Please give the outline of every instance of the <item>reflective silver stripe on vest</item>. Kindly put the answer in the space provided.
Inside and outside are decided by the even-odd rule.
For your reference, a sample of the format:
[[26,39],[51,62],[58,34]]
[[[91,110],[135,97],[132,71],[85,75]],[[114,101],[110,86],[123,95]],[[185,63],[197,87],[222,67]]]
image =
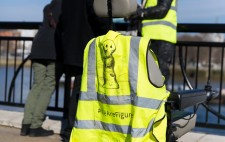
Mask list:
[[[175,26],[174,24],[167,21],[159,21],[155,22],[150,22],[142,23],[142,27],[152,25],[165,25],[170,27],[176,30],[177,26],[176,28],[176,24]],[[177,12],[177,0],[176,2],[176,6],[172,6],[171,5],[170,10],[173,10]]]
[[149,123],[147,128],[133,128],[130,126],[121,125],[105,123],[100,121],[88,120],[76,120],[74,126],[75,127],[81,129],[98,129],[113,132],[118,132],[124,134],[131,134],[133,138],[134,137],[142,137],[144,136],[152,130],[152,126],[153,126],[154,119],[152,119]]
[[130,104],[134,106],[143,107],[141,108],[157,109],[161,106],[162,100],[158,100],[150,98],[139,97],[133,94],[129,95],[125,95],[111,96],[101,94],[94,92],[81,92],[80,98],[78,99],[85,101],[98,101],[105,104],[114,105],[126,105]]
[[94,84],[95,84],[96,68],[96,59],[95,48],[95,44],[96,40],[94,40],[91,44],[89,48],[88,59],[88,71],[87,82],[88,80],[87,85],[88,91],[92,92],[96,92],[96,89]]
[[174,29],[175,30],[176,30],[176,26],[170,22],[166,21],[159,21],[155,22],[150,22],[142,23],[143,28],[144,26],[157,25],[163,25],[168,26]]
[[139,49],[140,37],[131,37],[130,46],[129,64],[129,74],[130,90],[131,94],[136,94],[137,92],[137,83],[138,73],[138,69],[139,53]]

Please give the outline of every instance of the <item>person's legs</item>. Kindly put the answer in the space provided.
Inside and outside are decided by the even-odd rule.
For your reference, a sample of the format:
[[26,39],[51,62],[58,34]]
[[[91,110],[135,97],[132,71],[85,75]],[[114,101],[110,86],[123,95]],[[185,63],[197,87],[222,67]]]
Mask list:
[[81,81],[81,75],[78,75],[75,77],[73,89],[70,97],[69,107],[68,122],[67,126],[63,133],[64,136],[63,137],[64,142],[69,142],[70,135],[73,127],[74,127],[74,123],[76,115],[78,102],[80,89]]
[[37,101],[38,101],[34,110],[33,115],[32,123],[30,128],[37,128],[41,127],[44,119],[45,113],[50,101],[52,95],[54,90],[55,90],[55,63],[53,62],[49,62],[46,66],[46,70],[45,77],[42,83],[43,84],[39,95],[37,99]]
[[74,84],[71,97],[70,96],[69,111],[68,125],[71,129],[73,128],[76,115],[78,102],[80,90],[81,82],[81,75],[78,75],[75,77]]
[[46,136],[53,135],[54,134],[53,130],[46,130],[41,127],[44,120],[44,118],[47,107],[48,106],[53,92],[55,88],[55,63],[53,62],[48,62],[48,60],[45,64],[46,68],[46,71],[44,75],[45,77],[42,83],[43,85],[39,94],[37,98],[37,103],[35,108],[33,114],[32,122],[31,123],[29,136],[34,137],[42,136]]
[[33,84],[31,89],[28,95],[25,105],[24,113],[24,117],[22,123],[21,133],[19,133],[23,136],[27,135],[29,133],[31,122],[32,124],[33,115],[34,109],[35,111],[35,107],[37,104],[37,99],[41,90],[43,84],[41,83],[43,82],[46,68],[45,68],[44,64],[37,62],[33,62],[32,66],[33,68],[34,73]]
[[68,123],[66,129],[64,129],[63,136],[63,141],[65,142],[69,142],[69,140],[72,129],[73,128],[76,115],[78,102],[80,90],[81,82],[82,67],[79,67],[71,66],[65,70],[68,70],[66,71],[67,75],[74,76],[75,76],[75,79],[73,85],[72,92],[70,96],[69,104],[68,109],[69,107],[68,114]]
[[45,75],[46,68],[43,64],[36,62],[35,62],[31,65],[33,65],[34,77],[33,81],[33,85],[30,91],[25,104],[24,115],[23,121],[22,124],[31,124],[33,117],[33,113],[37,104],[38,104],[37,99],[41,91],[43,85],[42,81],[43,82]]

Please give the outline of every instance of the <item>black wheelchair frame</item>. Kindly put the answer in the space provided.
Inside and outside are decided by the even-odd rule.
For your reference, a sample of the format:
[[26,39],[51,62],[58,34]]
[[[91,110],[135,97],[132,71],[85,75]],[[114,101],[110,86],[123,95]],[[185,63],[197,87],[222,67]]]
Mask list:
[[[166,103],[166,111],[168,116],[167,131],[167,137],[166,142],[174,142],[185,134],[191,131],[195,126],[197,116],[196,111],[197,113],[198,105],[201,105],[200,104],[215,115],[216,115],[224,119],[225,117],[219,114],[212,109],[208,107],[205,103],[210,101],[218,96],[219,94],[217,91],[213,90],[210,84],[210,81],[208,80],[207,84],[204,89],[193,89],[188,79],[184,68],[183,59],[182,52],[183,54],[182,48],[179,48],[179,60],[182,73],[183,77],[190,90],[186,90],[177,92],[171,92],[169,97]],[[192,106],[194,106],[194,109],[195,108],[193,113],[184,111],[187,108]]]
[[[191,131],[195,126],[197,116],[196,112],[199,105],[208,101],[218,96],[217,92],[210,89],[209,91],[210,86],[207,85],[205,88],[206,89],[186,90],[178,92],[171,92],[171,93],[166,103],[166,109],[168,121],[167,126],[167,142],[174,142],[185,134]],[[195,108],[194,112],[189,112],[185,111],[185,108],[192,107],[190,106],[195,106]]]

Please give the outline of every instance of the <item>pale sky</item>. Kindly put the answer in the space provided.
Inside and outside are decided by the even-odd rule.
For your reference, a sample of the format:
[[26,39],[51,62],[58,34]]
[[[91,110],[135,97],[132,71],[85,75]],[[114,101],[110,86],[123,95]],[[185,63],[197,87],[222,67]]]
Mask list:
[[225,0],[178,0],[178,22],[187,23],[225,23]]
[[[225,23],[225,0],[178,0],[178,23]],[[7,21],[15,21],[19,22],[23,21],[28,22],[41,22],[42,20],[42,11],[44,6],[52,0],[0,0],[0,22]]]
[[43,9],[46,4],[50,3],[51,0],[0,0],[0,22],[7,21],[13,21],[20,22],[24,21],[29,22],[34,22],[32,21],[40,22],[42,21],[43,13]]

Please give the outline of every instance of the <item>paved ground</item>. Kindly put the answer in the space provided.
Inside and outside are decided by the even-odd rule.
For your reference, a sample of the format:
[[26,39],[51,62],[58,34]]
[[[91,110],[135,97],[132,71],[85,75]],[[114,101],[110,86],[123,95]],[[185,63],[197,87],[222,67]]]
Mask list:
[[52,136],[44,137],[34,137],[24,136],[20,136],[20,129],[13,127],[4,126],[0,126],[0,142],[62,142],[61,139],[60,135],[56,134]]
[[[20,129],[13,127],[5,126],[1,126],[0,124],[0,142],[62,142],[61,138],[59,134],[56,134],[52,136],[46,137],[37,137],[21,136],[19,135]],[[178,142],[225,142],[225,136],[219,135],[202,133],[190,132],[178,140]]]
[[190,132],[186,134],[177,141],[180,142],[225,142],[225,135],[222,136],[222,135],[211,134],[199,132]]
[[[55,135],[47,137],[38,137],[20,136],[20,130],[23,113],[19,112],[11,111],[0,110],[0,142],[62,142],[60,135],[59,135],[63,125],[63,121],[56,120],[50,119],[45,120],[43,126],[45,129],[54,130],[55,134]],[[197,128],[194,130],[186,134],[179,139],[178,138],[178,142],[225,142],[225,130],[221,130],[207,129],[207,132],[205,128]]]

